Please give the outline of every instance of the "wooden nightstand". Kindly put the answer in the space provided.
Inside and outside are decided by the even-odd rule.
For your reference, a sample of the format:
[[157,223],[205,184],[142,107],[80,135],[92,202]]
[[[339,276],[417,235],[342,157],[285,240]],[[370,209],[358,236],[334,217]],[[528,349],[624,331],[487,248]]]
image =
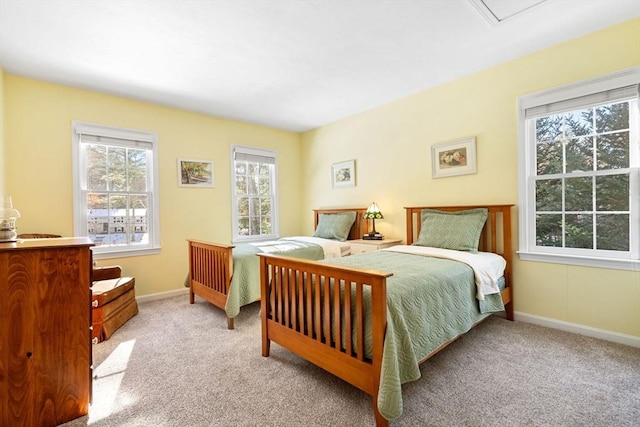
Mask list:
[[348,241],[351,243],[351,254],[353,255],[361,253],[373,252],[381,249],[390,247],[396,245],[402,244],[402,239],[367,240],[359,239],[359,240]]

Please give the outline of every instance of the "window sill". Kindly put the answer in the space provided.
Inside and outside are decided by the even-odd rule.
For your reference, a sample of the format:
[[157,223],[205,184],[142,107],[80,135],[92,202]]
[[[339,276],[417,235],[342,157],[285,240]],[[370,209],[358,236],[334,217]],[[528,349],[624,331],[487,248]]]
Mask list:
[[97,252],[94,246],[93,253],[93,260],[100,260],[114,258],[119,258],[139,256],[159,254],[160,252],[160,248],[133,249]]
[[640,271],[640,260],[629,260],[605,258],[575,256],[569,255],[548,254],[520,251],[516,251],[521,261],[530,261],[551,263],[572,265],[601,268],[635,271]]

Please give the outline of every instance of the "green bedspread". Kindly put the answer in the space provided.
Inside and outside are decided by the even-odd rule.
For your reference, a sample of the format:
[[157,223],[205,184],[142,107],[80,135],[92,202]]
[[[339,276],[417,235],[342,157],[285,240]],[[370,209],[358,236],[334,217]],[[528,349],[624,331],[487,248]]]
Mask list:
[[[387,278],[387,328],[384,347],[378,402],[379,411],[385,418],[392,420],[400,416],[403,410],[401,384],[420,378],[419,361],[443,343],[469,330],[473,324],[489,314],[481,313],[476,295],[473,271],[467,264],[456,261],[388,251],[378,251],[324,261],[331,264],[392,272],[393,276]],[[486,296],[484,303],[485,311],[500,311],[504,309],[499,294]],[[369,329],[366,339],[371,342]]]
[[322,260],[324,256],[323,248],[316,244],[294,240],[280,239],[278,240],[254,243],[237,244],[233,251],[233,274],[225,308],[226,314],[231,318],[237,317],[242,306],[258,300],[260,296],[260,282],[259,259],[255,254],[260,253],[271,253],[312,260]]

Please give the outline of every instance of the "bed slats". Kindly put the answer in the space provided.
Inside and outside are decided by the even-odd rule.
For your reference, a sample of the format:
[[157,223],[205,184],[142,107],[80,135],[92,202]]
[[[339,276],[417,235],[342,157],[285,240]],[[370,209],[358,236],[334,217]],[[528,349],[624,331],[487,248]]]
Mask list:
[[[259,254],[262,271],[268,274],[261,274],[262,310],[262,322],[268,324],[269,340],[263,340],[263,355],[268,356],[271,339],[295,352],[313,353],[315,363],[358,387],[369,394],[377,393],[379,378],[373,378],[371,370],[376,360],[381,360],[384,331],[386,327],[386,279],[392,274],[368,270],[356,270],[285,257],[278,257],[267,254]],[[367,357],[365,345],[365,333],[367,329],[376,330],[380,339],[374,339],[371,351],[380,357]],[[371,294],[372,315],[365,316],[365,294]],[[356,362],[355,369],[346,367]],[[278,339],[281,331],[283,340]],[[304,272],[300,269],[304,262]]]
[[[232,255],[233,245],[224,245],[205,242],[194,240],[188,240],[189,248],[189,277],[190,299],[192,305],[195,301],[195,295],[201,296],[219,308],[224,309],[226,304],[226,297],[229,292],[233,268],[233,260]],[[228,317],[227,320],[229,330],[234,328],[233,319]]]

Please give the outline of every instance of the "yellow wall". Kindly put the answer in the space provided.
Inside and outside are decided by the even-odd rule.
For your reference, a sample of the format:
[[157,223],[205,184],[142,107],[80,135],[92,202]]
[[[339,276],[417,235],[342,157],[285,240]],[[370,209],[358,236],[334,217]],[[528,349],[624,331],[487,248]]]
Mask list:
[[[300,234],[301,155],[300,138],[298,134],[213,117],[5,74],[4,79],[5,127],[5,149],[7,160],[4,165],[7,190],[22,216],[17,223],[19,232],[53,233],[68,236],[73,235],[72,130],[71,120],[75,120],[156,132],[158,136],[161,243],[161,254],[101,261],[101,265],[115,263],[121,264],[126,274],[136,276],[137,296],[182,288],[188,270],[186,238],[194,238],[220,242],[231,242],[231,216],[230,145],[237,144],[273,149],[278,152],[280,197],[281,233],[285,235]],[[214,161],[215,188],[184,188],[177,185],[177,158],[210,159]]]
[[[71,120],[77,120],[158,132],[159,150],[162,254],[112,260],[124,266],[125,272],[136,276],[138,296],[181,288],[187,269],[186,238],[195,238],[225,242],[231,240],[230,185],[230,144],[240,144],[275,149],[279,152],[281,235],[303,234],[312,231],[311,208],[334,206],[365,206],[375,199],[386,217],[376,223],[377,229],[389,237],[403,237],[405,228],[403,206],[433,204],[518,203],[517,137],[517,96],[640,64],[640,20],[637,19],[440,86],[301,135],[13,76],[0,73],[0,104],[4,109],[4,122],[0,122],[1,179],[23,217],[17,222],[20,232],[49,232],[72,235]],[[517,312],[640,337],[640,273],[518,261],[516,256],[514,281]],[[477,174],[437,179],[431,179],[430,145],[467,136],[477,137]],[[215,163],[215,189],[177,188],[176,161],[178,157],[213,159]],[[330,164],[356,158],[357,187],[331,189]],[[517,225],[517,207],[512,217]],[[517,226],[514,243],[517,248]]]
[[4,163],[5,158],[4,149],[4,94],[4,73],[2,68],[0,68],[0,195],[4,195],[5,170]]
[[[518,203],[517,97],[525,94],[635,66],[640,65],[640,20],[637,19],[480,72],[306,133],[303,137],[304,207],[358,205],[363,207],[376,200],[385,217],[376,223],[377,230],[390,237],[404,238],[405,226],[403,206],[488,203]],[[514,264],[515,308],[517,312],[640,337],[640,272],[622,271],[519,261],[516,255]],[[431,179],[431,144],[468,136],[477,137],[477,174]],[[357,184],[355,188],[331,189],[330,164],[356,158]],[[304,231],[308,232],[313,224],[305,218]],[[517,226],[513,245],[517,249]],[[517,225],[517,207],[512,217]]]

